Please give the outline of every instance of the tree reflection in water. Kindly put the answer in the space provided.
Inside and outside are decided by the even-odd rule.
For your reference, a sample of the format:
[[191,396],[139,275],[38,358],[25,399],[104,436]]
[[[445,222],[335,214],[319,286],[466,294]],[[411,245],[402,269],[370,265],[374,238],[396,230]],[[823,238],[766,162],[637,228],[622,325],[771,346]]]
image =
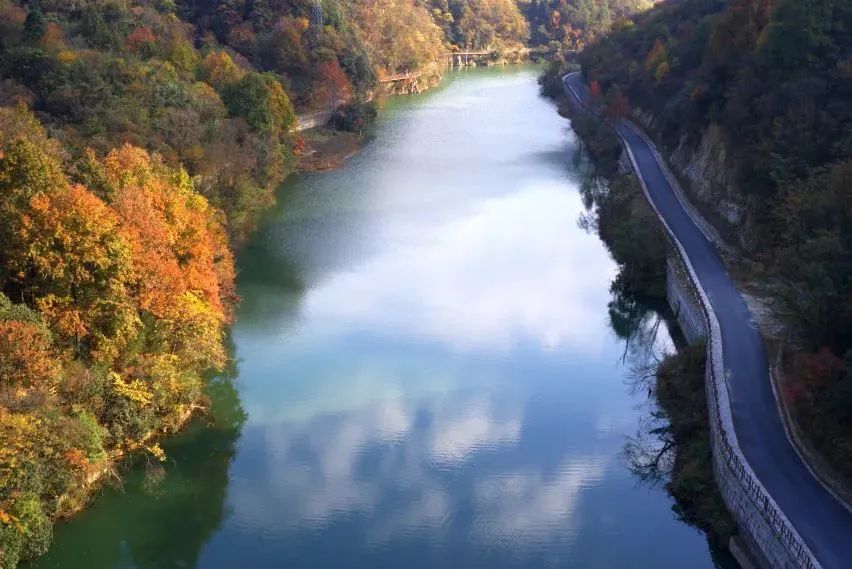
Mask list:
[[230,466],[235,450],[235,445],[246,417],[233,381],[237,374],[235,361],[222,373],[210,379],[208,393],[211,404],[208,413],[195,419],[184,431],[162,443],[168,457],[162,471],[151,470],[144,457],[134,457],[123,466],[128,469],[121,488],[105,488],[92,507],[73,519],[73,523],[60,524],[56,529],[55,541],[49,552],[30,566],[35,568],[62,567],[71,559],[80,566],[99,567],[175,568],[196,566],[202,546],[212,535],[226,515],[225,498]]
[[[634,264],[647,263],[649,259],[633,259],[629,253],[638,249],[622,247],[619,252],[607,241],[609,236],[602,229],[623,222],[627,232],[637,220],[601,219],[601,215],[623,215],[626,211],[607,206],[610,184],[607,178],[599,175],[583,150],[579,149],[575,159],[577,170],[582,173],[580,191],[586,211],[579,216],[578,225],[587,232],[597,234],[606,245],[618,265],[619,272],[610,284],[611,299],[608,305],[609,327],[624,343],[622,360],[631,370],[627,380],[629,388],[635,393],[646,393],[645,412],[635,436],[626,439],[621,455],[623,462],[639,483],[651,486],[664,485],[667,492],[673,499],[672,510],[679,520],[700,530],[702,522],[695,518],[692,505],[683,502],[684,496],[677,496],[672,491],[672,479],[678,464],[678,446],[670,418],[660,404],[657,395],[657,372],[666,356],[684,347],[685,343],[674,316],[663,297],[650,295],[645,291],[654,291],[658,294],[665,290],[664,282],[644,282],[638,287],[634,276],[638,271]],[[719,568],[731,569],[739,566],[723,545],[719,546],[714,537],[706,533],[713,563]],[[634,235],[638,243],[648,236]],[[660,334],[661,330],[666,330],[669,334]],[[628,209],[627,216],[635,215]]]

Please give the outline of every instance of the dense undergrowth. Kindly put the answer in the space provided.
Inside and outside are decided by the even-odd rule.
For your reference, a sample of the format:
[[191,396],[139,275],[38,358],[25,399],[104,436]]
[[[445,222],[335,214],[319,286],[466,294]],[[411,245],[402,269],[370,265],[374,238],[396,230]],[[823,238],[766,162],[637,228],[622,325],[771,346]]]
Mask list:
[[659,433],[660,437],[671,442],[677,448],[671,471],[671,479],[665,486],[675,499],[674,511],[684,522],[704,530],[715,545],[726,547],[730,537],[736,533],[736,526],[716,486],[713,473],[709,420],[705,388],[705,360],[706,350],[703,345],[684,347],[676,354],[666,357],[659,366],[656,376],[656,397],[668,423]]

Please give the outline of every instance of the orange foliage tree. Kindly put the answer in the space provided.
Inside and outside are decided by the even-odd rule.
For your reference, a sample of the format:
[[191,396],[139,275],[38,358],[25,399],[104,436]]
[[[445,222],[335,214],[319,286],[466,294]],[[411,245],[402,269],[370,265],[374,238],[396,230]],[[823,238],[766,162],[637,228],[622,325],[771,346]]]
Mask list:
[[219,89],[232,84],[239,80],[245,74],[236,64],[227,52],[223,50],[212,51],[203,59],[201,67],[203,76],[209,84]]
[[323,98],[326,105],[332,110],[351,97],[352,87],[350,82],[336,59],[332,59],[321,62],[317,68],[316,77],[316,81],[318,85],[317,93]]
[[190,179],[184,170],[172,170],[142,149],[126,145],[111,152],[104,161],[106,176],[115,191],[113,207],[120,217],[130,242],[135,295],[140,309],[153,315],[158,321],[157,330],[176,353],[200,365],[221,366],[225,360],[221,344],[221,327],[230,320],[235,299],[233,260],[220,214],[193,190]]
[[631,109],[628,97],[616,89],[612,94],[606,109],[607,116],[618,119],[626,117],[630,114]]
[[784,387],[784,395],[786,400],[793,403],[800,402],[812,403],[816,392],[834,383],[843,376],[844,366],[844,360],[836,356],[825,346],[814,352],[798,352],[792,359],[788,382]]
[[658,37],[645,58],[644,64],[647,70],[654,70],[663,62],[667,61],[667,52],[665,44],[663,40]]
[[144,26],[136,28],[128,34],[125,40],[125,48],[130,51],[153,51],[156,44],[156,38],[150,27]]
[[601,93],[600,83],[596,80],[591,80],[589,83],[589,95],[594,99],[598,99]]
[[21,253],[14,261],[27,276],[25,288],[27,294],[59,333],[70,340],[74,350],[103,362],[112,361],[134,336],[138,326],[136,314],[128,294],[128,286],[131,273],[131,250],[125,235],[120,229],[118,216],[99,198],[81,186],[75,185],[66,191],[35,195],[30,201],[29,207],[22,216],[21,227],[16,236],[17,246]]
[[0,388],[19,388],[48,387],[57,381],[60,369],[59,362],[52,348],[50,336],[44,328],[33,323],[13,320],[0,321]]

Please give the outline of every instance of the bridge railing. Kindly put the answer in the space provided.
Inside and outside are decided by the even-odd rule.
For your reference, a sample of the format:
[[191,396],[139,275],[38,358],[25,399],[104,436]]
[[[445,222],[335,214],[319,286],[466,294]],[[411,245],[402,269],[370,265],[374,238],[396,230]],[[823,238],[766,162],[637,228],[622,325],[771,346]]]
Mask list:
[[756,511],[760,512],[766,524],[799,568],[804,569],[821,569],[821,566],[789,520],[765,488],[749,465],[739,446],[730,413],[730,404],[727,385],[724,381],[724,370],[721,335],[718,321],[710,306],[708,297],[699,282],[681,244],[669,230],[677,245],[675,248],[682,263],[688,268],[692,285],[698,292],[707,330],[707,373],[710,383],[709,388],[712,413],[714,440],[714,449],[718,446],[727,465],[752,503]]
[[[680,261],[687,270],[691,284],[698,294],[700,307],[704,317],[707,341],[707,376],[709,380],[708,404],[711,409],[714,461],[723,460],[754,507],[786,552],[787,556],[801,569],[821,569],[821,566],[792,524],[765,488],[749,465],[739,446],[732,420],[729,396],[724,378],[724,360],[720,327],[707,295],[700,282],[682,244],[659,211],[651,197],[632,151],[619,132],[616,124],[606,120],[607,125],[614,131],[623,148],[627,152],[647,200],[666,230]],[[563,86],[587,112],[596,115],[601,114],[588,105],[574,88],[567,84],[568,74],[563,79]],[[644,139],[653,152],[670,184],[675,184],[651,141],[640,131],[633,126],[634,131]],[[691,216],[688,208],[683,207],[687,214]]]

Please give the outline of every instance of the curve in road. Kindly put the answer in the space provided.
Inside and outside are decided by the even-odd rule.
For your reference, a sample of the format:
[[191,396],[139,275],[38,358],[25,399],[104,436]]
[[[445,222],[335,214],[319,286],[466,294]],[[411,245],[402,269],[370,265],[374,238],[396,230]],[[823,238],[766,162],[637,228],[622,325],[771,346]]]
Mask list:
[[[753,471],[825,569],[852,569],[852,513],[828,491],[812,473],[787,437],[770,379],[765,346],[746,303],[728,273],[715,248],[684,209],[649,144],[627,120],[614,127],[631,150],[654,204],[682,245],[708,297],[719,323],[734,427],[741,450]],[[589,104],[589,94],[578,73],[564,77],[565,84],[584,106]]]

